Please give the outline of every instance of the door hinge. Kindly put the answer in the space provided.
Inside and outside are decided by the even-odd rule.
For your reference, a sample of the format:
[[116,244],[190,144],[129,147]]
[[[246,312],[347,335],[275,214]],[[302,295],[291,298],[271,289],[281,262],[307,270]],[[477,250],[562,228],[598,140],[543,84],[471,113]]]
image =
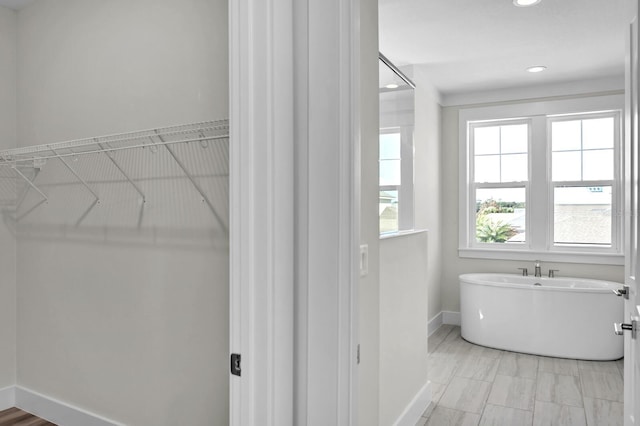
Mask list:
[[241,355],[236,353],[232,353],[230,357],[230,370],[232,375],[241,376]]
[[356,356],[357,360],[357,364],[360,364],[360,344],[358,344],[357,347],[357,351]]

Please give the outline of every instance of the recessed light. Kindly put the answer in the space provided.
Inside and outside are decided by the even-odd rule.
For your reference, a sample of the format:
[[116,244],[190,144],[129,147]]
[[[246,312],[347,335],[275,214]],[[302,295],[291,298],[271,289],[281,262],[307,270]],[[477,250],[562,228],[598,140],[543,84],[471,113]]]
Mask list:
[[548,68],[545,66],[541,66],[533,66],[526,69],[527,72],[534,73],[538,73],[546,70]]
[[395,89],[399,87],[399,85],[394,83],[390,83],[392,84],[387,84],[385,87],[389,89]]
[[527,7],[532,6],[536,4],[540,3],[541,0],[513,0],[513,4],[518,7]]

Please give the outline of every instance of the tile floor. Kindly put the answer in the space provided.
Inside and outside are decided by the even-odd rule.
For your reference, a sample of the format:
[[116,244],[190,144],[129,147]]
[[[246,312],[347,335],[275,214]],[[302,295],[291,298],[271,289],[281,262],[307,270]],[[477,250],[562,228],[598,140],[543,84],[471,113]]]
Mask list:
[[487,348],[464,341],[460,335],[460,326],[443,325],[429,339],[429,379],[432,383],[433,402],[416,426],[572,426],[623,426],[623,361],[596,362],[553,358],[515,353]]

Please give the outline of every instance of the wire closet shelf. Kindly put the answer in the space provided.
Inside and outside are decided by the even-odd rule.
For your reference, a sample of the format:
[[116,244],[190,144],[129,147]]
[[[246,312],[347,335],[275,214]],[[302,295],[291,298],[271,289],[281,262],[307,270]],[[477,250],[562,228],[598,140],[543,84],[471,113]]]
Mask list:
[[75,168],[73,161],[80,157],[106,156],[113,168],[139,195],[141,202],[145,204],[147,197],[142,187],[118,160],[117,155],[120,151],[147,149],[154,153],[164,149],[180,171],[210,210],[219,226],[227,234],[228,227],[221,214],[222,206],[216,206],[198,179],[177,153],[179,145],[199,144],[203,149],[212,144],[225,144],[218,156],[225,156],[212,166],[218,168],[216,174],[228,176],[228,150],[229,128],[228,120],[218,120],[96,137],[4,150],[0,150],[0,171],[7,177],[7,170],[16,178],[24,182],[24,189],[21,196],[16,197],[16,212],[30,189],[40,195],[40,202],[16,217],[17,222],[48,201],[48,197],[36,181],[38,172],[49,160],[58,160],[61,164],[95,199],[76,224],[77,227],[95,206],[101,203],[100,196],[94,185]]

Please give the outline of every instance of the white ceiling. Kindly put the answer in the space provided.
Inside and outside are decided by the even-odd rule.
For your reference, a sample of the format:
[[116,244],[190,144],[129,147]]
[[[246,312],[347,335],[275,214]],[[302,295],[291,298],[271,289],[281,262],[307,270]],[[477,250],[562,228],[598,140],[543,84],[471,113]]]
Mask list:
[[34,2],[36,0],[0,0],[0,6],[2,6],[17,10],[19,10]]
[[[536,6],[524,8],[515,7],[511,0],[379,0],[380,51],[398,66],[415,65],[443,95],[552,84],[600,79],[616,80],[622,84],[624,75],[625,29],[630,13],[631,0],[544,0]],[[524,72],[526,67],[545,64],[547,71],[536,74]]]

